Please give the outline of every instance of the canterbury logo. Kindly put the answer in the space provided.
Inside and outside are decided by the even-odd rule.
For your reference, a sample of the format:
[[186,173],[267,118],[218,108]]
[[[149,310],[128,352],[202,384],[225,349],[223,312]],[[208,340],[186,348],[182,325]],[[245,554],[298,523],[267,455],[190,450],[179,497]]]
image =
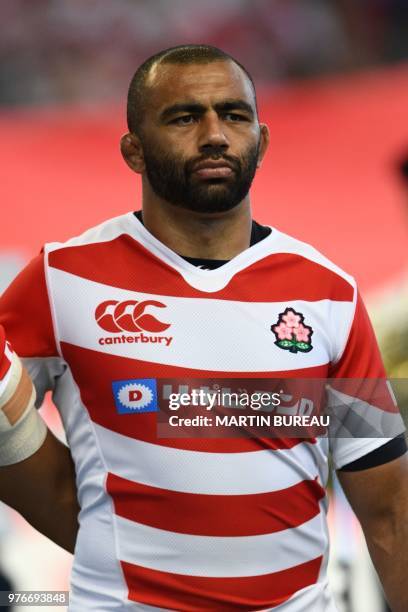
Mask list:
[[147,300],[139,302],[131,300],[120,302],[113,300],[107,300],[98,305],[95,311],[95,318],[99,326],[106,331],[114,333],[123,331],[132,332],[142,332],[161,333],[171,325],[160,321],[151,314],[145,311],[149,307],[165,308],[166,307],[163,303],[152,300]]

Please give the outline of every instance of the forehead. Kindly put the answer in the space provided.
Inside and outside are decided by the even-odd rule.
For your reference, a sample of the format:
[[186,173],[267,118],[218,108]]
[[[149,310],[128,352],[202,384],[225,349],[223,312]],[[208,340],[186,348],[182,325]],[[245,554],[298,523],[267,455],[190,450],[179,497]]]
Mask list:
[[195,101],[207,105],[211,105],[226,99],[241,99],[251,104],[255,110],[255,98],[251,82],[242,69],[232,61],[216,61],[206,64],[160,64],[153,67],[149,74],[146,84],[149,101],[147,107],[152,112],[159,112],[168,106],[185,101]]

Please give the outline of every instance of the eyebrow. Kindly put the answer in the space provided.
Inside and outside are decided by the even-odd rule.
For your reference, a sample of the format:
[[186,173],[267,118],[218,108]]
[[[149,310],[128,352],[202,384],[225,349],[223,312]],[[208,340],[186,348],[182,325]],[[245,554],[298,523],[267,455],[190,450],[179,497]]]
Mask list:
[[[204,105],[196,102],[185,101],[187,102],[177,103],[165,108],[160,114],[160,120],[164,122],[174,115],[182,112],[194,114],[204,114],[208,108]],[[228,99],[214,104],[214,109],[218,112],[227,112],[235,110],[241,110],[246,112],[253,119],[254,115],[254,111],[251,105],[242,99]]]

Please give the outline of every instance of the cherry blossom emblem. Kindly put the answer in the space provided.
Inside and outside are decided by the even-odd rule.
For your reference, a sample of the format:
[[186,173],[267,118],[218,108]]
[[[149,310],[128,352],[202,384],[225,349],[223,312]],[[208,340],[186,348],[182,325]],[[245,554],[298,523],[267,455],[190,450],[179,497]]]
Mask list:
[[303,352],[309,352],[313,347],[311,343],[311,337],[313,333],[313,329],[304,323],[304,317],[302,313],[298,313],[294,309],[287,307],[284,312],[279,314],[278,322],[271,326],[271,330],[275,335],[276,339],[275,344],[279,347],[292,353]]

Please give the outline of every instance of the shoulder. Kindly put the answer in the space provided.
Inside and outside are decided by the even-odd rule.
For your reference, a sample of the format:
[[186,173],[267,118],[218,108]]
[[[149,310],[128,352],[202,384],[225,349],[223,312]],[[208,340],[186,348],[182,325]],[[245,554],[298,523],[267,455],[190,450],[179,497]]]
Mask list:
[[282,253],[289,253],[297,256],[315,265],[331,272],[334,276],[347,282],[351,287],[356,288],[356,282],[353,276],[352,276],[332,261],[312,245],[273,228],[273,232],[276,232],[276,245]]
[[127,246],[130,240],[134,238],[135,218],[132,212],[110,219],[62,243],[58,242],[49,243],[44,246],[46,276],[49,289],[51,288],[51,272],[61,271],[94,280],[100,277],[99,272],[107,266],[111,271],[122,265],[127,253]]
[[269,260],[272,270],[281,271],[279,277],[286,287],[291,284],[298,287],[301,294],[309,295],[311,300],[328,299],[356,303],[357,293],[357,285],[354,277],[345,271],[313,246],[287,234],[273,227],[272,232],[265,246],[263,257]]
[[93,227],[88,229],[80,235],[71,238],[64,242],[54,242],[48,243],[43,247],[46,254],[60,250],[113,241],[120,236],[129,232],[134,215],[130,212],[125,214],[109,219]]

